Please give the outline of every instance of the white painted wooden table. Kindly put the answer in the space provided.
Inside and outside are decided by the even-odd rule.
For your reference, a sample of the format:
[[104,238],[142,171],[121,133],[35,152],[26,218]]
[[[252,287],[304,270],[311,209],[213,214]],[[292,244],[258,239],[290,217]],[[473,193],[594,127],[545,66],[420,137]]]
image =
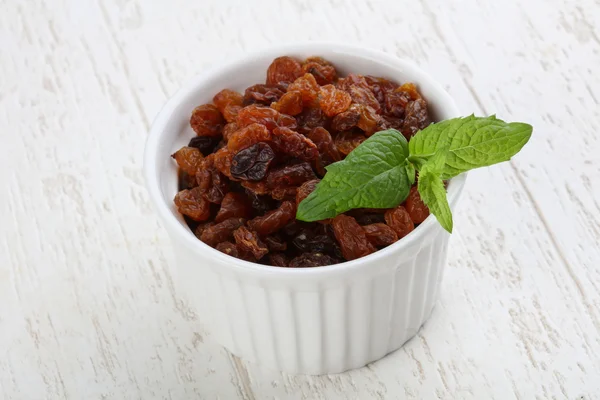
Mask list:
[[[0,399],[273,399],[374,399],[393,398],[486,399],[600,399],[600,3],[596,0],[480,1],[476,0],[354,1],[212,1],[73,0],[67,1],[0,0]],[[142,182],[141,159],[148,126],[163,103],[185,80],[209,66],[245,52],[277,43],[307,39],[354,42],[414,60],[438,79],[456,99],[464,113],[490,114],[534,124],[534,137],[521,154],[511,162],[472,173],[455,226],[441,298],[431,318],[418,335],[397,352],[365,368],[340,375],[316,377],[290,376],[256,367],[228,354],[204,331],[193,308],[178,297],[171,245],[151,208]]]

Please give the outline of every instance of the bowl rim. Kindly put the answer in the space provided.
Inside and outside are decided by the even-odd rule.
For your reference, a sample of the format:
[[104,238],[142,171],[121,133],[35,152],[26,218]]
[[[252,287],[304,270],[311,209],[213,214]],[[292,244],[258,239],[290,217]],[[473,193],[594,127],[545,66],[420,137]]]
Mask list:
[[[459,110],[452,98],[439,83],[414,63],[377,50],[369,49],[354,45],[329,42],[302,42],[291,44],[275,46],[265,49],[251,52],[223,64],[216,64],[205,71],[184,82],[179,90],[166,102],[153,121],[146,143],[143,166],[146,186],[155,208],[170,234],[171,240],[175,240],[174,236],[188,248],[194,252],[210,253],[215,258],[221,261],[224,267],[248,273],[260,273],[284,275],[300,275],[304,276],[342,273],[376,263],[389,254],[394,252],[401,253],[416,242],[426,240],[431,232],[437,226],[441,229],[433,215],[429,215],[424,222],[407,235],[393,244],[364,257],[327,266],[307,268],[283,268],[246,261],[227,255],[198,240],[190,229],[185,227],[172,215],[172,211],[162,195],[160,184],[160,172],[157,161],[160,138],[168,133],[165,128],[178,105],[191,94],[201,89],[205,82],[231,72],[251,59],[260,58],[272,59],[281,55],[297,53],[336,53],[347,54],[390,66],[397,70],[403,70],[415,77],[414,81],[418,84],[425,81],[436,92],[436,100],[456,116],[460,116]],[[451,179],[448,188],[448,199],[451,209],[455,208],[464,187],[467,173],[463,173]]]

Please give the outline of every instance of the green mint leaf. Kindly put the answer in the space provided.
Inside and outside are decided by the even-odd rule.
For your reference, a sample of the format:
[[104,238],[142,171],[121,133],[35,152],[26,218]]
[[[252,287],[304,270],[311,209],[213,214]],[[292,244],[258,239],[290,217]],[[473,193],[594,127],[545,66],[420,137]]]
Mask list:
[[407,162],[406,165],[406,169],[407,175],[409,179],[409,182],[411,186],[415,183],[416,174],[416,170],[414,164],[410,163],[412,162]]
[[433,168],[427,168],[427,163],[420,173],[417,188],[422,200],[428,207],[431,213],[436,216],[438,221],[444,229],[451,233],[453,228],[453,223],[451,211],[447,199],[446,191],[443,180]]
[[404,201],[408,195],[413,177],[410,177],[407,167],[408,145],[406,140],[402,134],[396,130],[392,129],[376,133],[360,145],[342,161],[329,165],[326,174],[315,190],[304,200],[299,205],[296,218],[303,221],[316,221],[334,217],[339,214],[354,208],[392,208]]
[[[472,115],[467,117],[447,120],[431,125],[417,133],[409,142],[410,160],[429,159],[438,149],[447,147],[448,153],[446,157],[445,166],[441,174],[441,179],[448,179],[468,170],[491,165],[508,160],[519,151],[527,143],[532,133],[532,126],[524,123],[507,123],[493,116],[487,117],[476,117]],[[418,169],[420,164],[416,163]]]

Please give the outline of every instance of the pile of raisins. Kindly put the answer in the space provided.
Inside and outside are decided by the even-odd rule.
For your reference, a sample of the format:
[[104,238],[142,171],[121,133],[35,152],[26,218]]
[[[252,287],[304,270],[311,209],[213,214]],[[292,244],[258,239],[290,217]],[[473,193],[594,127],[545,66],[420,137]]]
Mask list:
[[179,192],[173,201],[197,237],[207,244],[228,255],[253,262],[282,267],[311,267],[329,265],[365,256],[393,243],[410,232],[430,214],[414,186],[403,205],[391,209],[355,209],[329,220],[307,223],[295,219],[297,205],[313,191],[329,164],[341,160],[368,137],[378,131],[393,128],[401,132],[407,139],[431,123],[426,102],[411,82],[400,85],[388,79],[350,74],[344,78],[339,77],[334,66],[322,58],[312,57],[301,62],[285,55],[274,60],[267,70],[265,83],[251,86],[242,94],[226,88],[215,95],[212,104],[201,105],[193,110],[190,123],[197,136],[172,156],[179,166]]

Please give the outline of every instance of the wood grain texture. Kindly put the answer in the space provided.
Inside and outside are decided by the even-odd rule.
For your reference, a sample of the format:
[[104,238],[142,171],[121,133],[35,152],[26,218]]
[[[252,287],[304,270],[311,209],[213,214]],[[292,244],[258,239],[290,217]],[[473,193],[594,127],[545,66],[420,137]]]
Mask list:
[[[0,198],[0,399],[283,399],[384,399],[388,398],[477,399],[600,399],[600,151],[600,121],[600,4],[597,0],[459,1],[257,1],[205,0],[200,2],[123,0],[0,1],[0,182],[4,189]],[[464,113],[496,114],[503,119],[531,121],[535,128],[531,142],[514,161],[471,173],[456,221],[440,301],[422,331],[402,349],[360,370],[323,377],[291,376],[263,369],[232,356],[211,341],[192,306],[182,301],[176,289],[177,273],[168,239],[151,208],[142,182],[141,159],[148,126],[166,99],[187,79],[206,68],[250,50],[300,40],[327,40],[357,43],[415,61],[444,84]]]

